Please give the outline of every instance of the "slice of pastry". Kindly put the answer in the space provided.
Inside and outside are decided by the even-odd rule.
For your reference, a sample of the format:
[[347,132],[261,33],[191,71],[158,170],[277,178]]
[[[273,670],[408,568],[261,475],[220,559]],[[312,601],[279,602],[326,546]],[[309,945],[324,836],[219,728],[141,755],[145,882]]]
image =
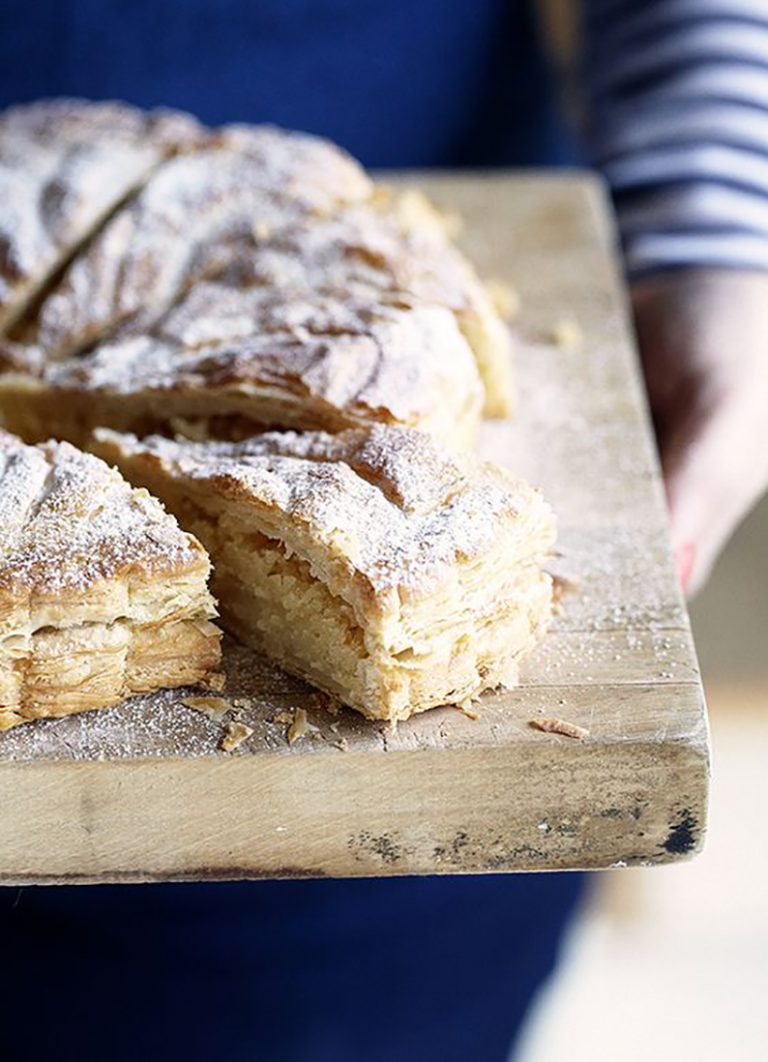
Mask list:
[[553,586],[541,566],[554,541],[553,513],[538,493],[494,466],[467,455],[447,456],[423,433],[383,426],[341,433],[267,434],[239,443],[189,443],[155,437],[142,441],[106,430],[97,431],[94,446],[105,459],[116,462],[130,480],[151,489],[206,546],[214,562],[214,585],[222,605],[223,621],[247,643],[371,718],[397,720],[437,705],[462,702],[496,686],[515,684],[519,663],[549,623]]
[[317,218],[343,204],[368,197],[372,184],[358,164],[334,145],[315,137],[263,127],[231,127],[220,131],[213,142],[203,150],[174,159],[152,176],[130,204],[118,212],[70,267],[42,305],[35,340],[49,358],[64,358],[94,343],[121,323],[141,332],[173,304],[176,298],[219,264],[228,240],[249,231],[280,228],[301,217]]
[[[424,305],[411,309],[318,297],[286,301],[266,290],[243,291],[213,286],[194,292],[199,311],[191,325],[200,346],[184,346],[179,336],[143,335],[99,347],[93,353],[45,367],[40,378],[15,371],[0,375],[0,408],[6,427],[32,442],[54,435],[84,446],[91,429],[101,424],[142,435],[154,431],[175,432],[196,438],[238,439],[273,426],[335,431],[375,421],[421,428],[453,446],[469,446],[481,415],[482,389],[473,356],[449,309]],[[236,333],[243,337],[224,343],[202,342],[215,307],[215,322],[210,334]]]
[[5,432],[0,433],[0,686],[0,730],[34,718],[63,715],[112,705],[131,694],[204,681],[215,672],[219,661],[219,631],[209,620],[216,612],[206,584],[210,565],[205,551],[146,491],[133,489],[113,468],[63,442],[30,447]]
[[40,292],[112,210],[135,189],[162,160],[180,148],[198,142],[203,130],[191,117],[170,111],[143,112],[128,105],[61,99],[10,108],[0,116],[0,333],[6,333],[17,323]]

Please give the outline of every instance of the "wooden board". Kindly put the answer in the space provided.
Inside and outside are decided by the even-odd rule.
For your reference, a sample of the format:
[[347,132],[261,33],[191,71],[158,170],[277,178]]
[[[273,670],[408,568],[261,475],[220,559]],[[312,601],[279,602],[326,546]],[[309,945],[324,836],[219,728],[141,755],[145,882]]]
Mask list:
[[[703,697],[687,616],[673,573],[660,482],[619,280],[609,213],[600,183],[588,176],[507,176],[418,178],[438,203],[464,216],[463,245],[485,276],[506,280],[522,295],[519,413],[514,423],[490,422],[483,430],[481,449],[541,485],[560,517],[559,572],[575,583],[554,630],[527,666],[521,688],[484,698],[475,721],[455,709],[438,709],[388,732],[346,711],[330,716],[320,696],[241,649],[229,648],[227,701],[253,732],[234,752],[221,751],[222,723],[183,705],[180,692],[149,696],[111,710],[25,726],[0,736],[0,881],[20,883],[447,873],[646,865],[676,860],[699,849],[705,829],[709,747]],[[538,732],[529,721],[553,715],[589,729],[583,740]],[[304,708],[313,729],[291,745],[285,738],[295,709]],[[569,319],[584,335],[576,346],[552,343],[552,329]]]

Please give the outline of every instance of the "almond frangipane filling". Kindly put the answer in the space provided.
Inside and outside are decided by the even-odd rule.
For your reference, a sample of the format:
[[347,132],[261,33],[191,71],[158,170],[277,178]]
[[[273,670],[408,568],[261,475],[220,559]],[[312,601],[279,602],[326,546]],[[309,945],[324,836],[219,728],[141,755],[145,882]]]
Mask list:
[[239,443],[175,442],[159,437],[143,440],[103,430],[96,433],[94,447],[133,482],[149,487],[206,546],[214,562],[214,587],[222,602],[222,622],[249,644],[371,718],[398,720],[439,704],[459,703],[497,685],[516,682],[518,664],[547,626],[551,610],[551,580],[540,567],[554,539],[553,516],[539,494],[492,466],[465,455],[453,457],[439,451],[426,434],[378,425],[333,436],[322,433],[272,433]]

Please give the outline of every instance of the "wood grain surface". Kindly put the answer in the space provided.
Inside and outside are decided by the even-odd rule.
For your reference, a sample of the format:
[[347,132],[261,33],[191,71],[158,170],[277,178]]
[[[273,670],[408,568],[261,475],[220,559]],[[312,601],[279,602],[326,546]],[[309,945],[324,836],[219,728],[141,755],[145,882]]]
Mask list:
[[[114,709],[23,726],[0,736],[0,881],[10,883],[84,882],[485,872],[646,865],[682,859],[701,847],[705,829],[708,781],[708,737],[704,700],[686,612],[674,577],[657,466],[617,266],[609,211],[601,185],[589,175],[424,176],[410,175],[436,202],[465,220],[460,241],[484,276],[505,282],[519,292],[518,412],[514,422],[489,422],[483,427],[480,450],[541,486],[559,515],[560,533],[556,571],[564,580],[563,615],[527,665],[520,688],[484,697],[474,720],[455,709],[438,709],[400,725],[394,734],[343,709],[332,715],[327,699],[234,644],[227,647],[228,686],[203,710],[183,704],[190,690],[141,697]],[[531,722],[556,718],[589,731],[582,739],[539,731]],[[233,751],[224,751],[228,729],[240,722],[251,732]]]

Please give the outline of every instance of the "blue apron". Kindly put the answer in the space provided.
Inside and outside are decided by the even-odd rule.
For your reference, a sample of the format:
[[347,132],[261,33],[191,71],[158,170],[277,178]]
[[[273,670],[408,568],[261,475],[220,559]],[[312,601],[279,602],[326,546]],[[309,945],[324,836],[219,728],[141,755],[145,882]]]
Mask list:
[[[5,1062],[45,1062],[49,1059],[247,1062],[503,1062],[530,999],[554,965],[560,936],[582,888],[580,875],[550,874],[484,877],[8,889],[0,890],[0,930],[5,971],[0,1020],[0,1058]],[[5,0],[0,7],[0,105],[57,94],[126,99],[141,105],[170,105],[190,110],[207,122],[270,121],[331,136],[370,166],[489,166],[570,163],[576,158],[552,106],[551,88],[527,5],[507,0],[78,0]]]

